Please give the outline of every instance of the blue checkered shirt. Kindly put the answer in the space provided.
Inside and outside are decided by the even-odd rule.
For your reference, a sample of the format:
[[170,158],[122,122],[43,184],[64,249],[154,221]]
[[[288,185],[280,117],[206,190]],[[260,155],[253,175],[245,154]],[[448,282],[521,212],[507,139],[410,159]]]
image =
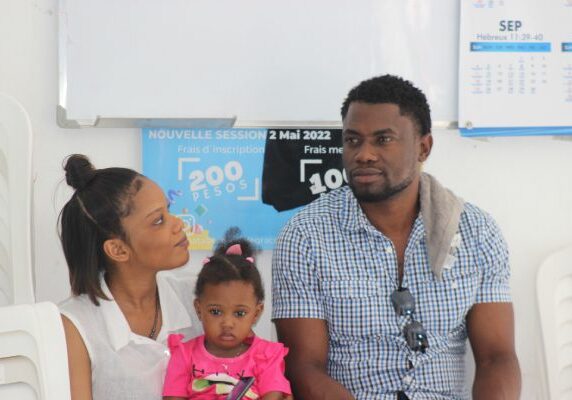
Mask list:
[[403,286],[409,288],[417,303],[413,318],[422,323],[428,334],[429,347],[424,354],[410,350],[401,331],[411,317],[398,317],[392,306],[389,295],[398,287],[398,266],[394,247],[391,241],[371,225],[348,187],[342,187],[314,201],[290,220],[279,236],[273,256],[273,319],[290,318],[313,318],[327,320],[329,338],[328,373],[353,393],[357,399],[395,399],[397,391],[403,390],[411,399],[470,399],[469,392],[465,384],[464,365],[467,338],[466,317],[473,303],[510,302],[508,251],[502,235],[491,217],[473,205],[465,203],[459,224],[460,242],[454,253],[455,260],[443,273],[442,280],[438,280],[430,269],[423,222],[419,215],[415,221],[405,252]]

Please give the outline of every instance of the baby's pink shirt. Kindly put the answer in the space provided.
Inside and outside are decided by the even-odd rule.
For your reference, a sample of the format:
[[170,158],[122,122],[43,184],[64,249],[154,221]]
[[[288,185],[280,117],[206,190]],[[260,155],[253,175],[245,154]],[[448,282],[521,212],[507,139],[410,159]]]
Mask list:
[[285,394],[291,394],[290,384],[284,375],[284,358],[289,351],[280,343],[270,342],[255,336],[248,350],[236,358],[222,358],[214,356],[207,351],[204,344],[204,335],[197,337],[186,342],[182,342],[183,335],[170,335],[168,341],[171,354],[164,383],[163,396],[171,396],[186,397],[190,399],[225,399],[228,394],[240,377],[254,377],[255,381],[249,392],[243,397],[245,400],[258,398],[269,392],[281,392]]

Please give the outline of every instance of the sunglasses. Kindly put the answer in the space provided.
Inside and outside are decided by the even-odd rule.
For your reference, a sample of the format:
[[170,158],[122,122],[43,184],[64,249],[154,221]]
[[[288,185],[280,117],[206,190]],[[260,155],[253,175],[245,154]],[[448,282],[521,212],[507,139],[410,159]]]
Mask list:
[[399,287],[390,296],[392,304],[396,313],[400,316],[406,316],[411,318],[411,321],[404,327],[403,332],[409,347],[414,351],[419,351],[425,354],[425,350],[429,347],[427,332],[421,323],[413,319],[413,314],[415,311],[415,301],[411,293],[407,288]]

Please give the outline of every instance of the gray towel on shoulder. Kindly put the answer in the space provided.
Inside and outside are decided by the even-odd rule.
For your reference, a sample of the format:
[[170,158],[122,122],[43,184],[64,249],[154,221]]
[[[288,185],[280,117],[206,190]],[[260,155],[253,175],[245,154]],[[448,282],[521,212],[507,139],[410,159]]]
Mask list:
[[420,181],[420,209],[426,233],[426,240],[428,251],[430,266],[436,277],[441,281],[443,271],[452,245],[453,239],[458,230],[460,220],[460,216],[464,207],[464,201],[458,197],[451,191],[442,186],[434,177],[426,173],[422,173]]

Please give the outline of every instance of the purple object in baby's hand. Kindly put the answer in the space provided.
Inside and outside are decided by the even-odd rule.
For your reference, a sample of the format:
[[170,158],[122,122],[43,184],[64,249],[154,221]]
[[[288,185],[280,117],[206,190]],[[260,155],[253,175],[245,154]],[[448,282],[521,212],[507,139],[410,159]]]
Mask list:
[[226,400],[241,400],[251,386],[254,382],[255,378],[253,377],[241,377],[234,387],[232,391],[230,392],[226,398]]

